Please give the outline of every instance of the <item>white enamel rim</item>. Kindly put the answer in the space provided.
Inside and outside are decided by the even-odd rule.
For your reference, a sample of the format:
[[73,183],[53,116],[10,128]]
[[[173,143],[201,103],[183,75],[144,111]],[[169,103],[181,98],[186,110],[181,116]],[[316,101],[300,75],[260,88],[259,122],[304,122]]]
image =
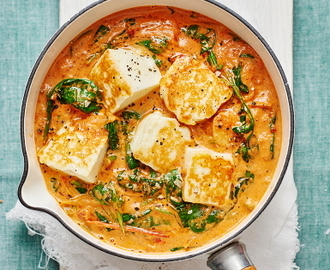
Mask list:
[[[190,258],[200,255],[208,255],[233,241],[237,240],[242,232],[253,223],[256,218],[262,213],[272,199],[279,187],[289,164],[292,150],[294,133],[294,114],[291,94],[285,74],[277,58],[268,44],[254,28],[240,16],[227,7],[212,0],[192,0],[188,1],[176,0],[102,0],[94,3],[79,12],[58,30],[48,42],[40,54],[32,70],[27,83],[21,109],[21,141],[24,160],[24,170],[18,190],[18,197],[22,204],[28,208],[48,213],[55,218],[74,235],[90,245],[104,252],[124,258],[134,260],[154,262],[176,261]],[[115,12],[129,8],[148,5],[165,5],[195,11],[214,19],[226,25],[250,44],[262,58],[273,80],[279,96],[283,121],[283,137],[282,148],[278,167],[266,193],[256,209],[242,222],[235,228],[224,236],[206,245],[188,252],[159,254],[142,254],[117,248],[104,243],[83,230],[66,215],[46,188],[36,155],[34,137],[34,122],[35,108],[39,90],[45,75],[54,59],[69,41],[97,20]]]

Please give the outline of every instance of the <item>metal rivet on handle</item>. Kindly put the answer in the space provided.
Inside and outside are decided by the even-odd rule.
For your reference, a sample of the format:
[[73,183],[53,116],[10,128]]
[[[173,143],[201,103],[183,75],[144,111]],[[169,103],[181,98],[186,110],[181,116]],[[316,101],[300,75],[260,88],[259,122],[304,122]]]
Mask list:
[[236,242],[231,244],[216,252],[210,256],[207,262],[207,266],[213,270],[241,270],[248,267],[253,265],[246,252],[245,245],[239,242]]

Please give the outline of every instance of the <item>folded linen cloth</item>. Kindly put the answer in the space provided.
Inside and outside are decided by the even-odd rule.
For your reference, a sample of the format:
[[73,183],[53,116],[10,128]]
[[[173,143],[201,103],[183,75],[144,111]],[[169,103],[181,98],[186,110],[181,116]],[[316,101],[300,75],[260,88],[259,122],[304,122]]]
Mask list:
[[[14,208],[7,215],[8,219],[18,219],[24,221],[31,233],[37,233],[43,235],[42,246],[47,256],[58,261],[62,267],[68,270],[84,269],[89,270],[121,270],[182,269],[209,269],[206,265],[207,258],[203,256],[180,262],[162,263],[149,263],[129,261],[106,254],[91,247],[70,233],[53,217],[44,213],[27,209],[18,202]],[[246,245],[248,253],[258,270],[269,270],[276,269],[280,270],[299,269],[294,263],[294,259],[299,249],[299,241],[297,235],[297,209],[296,200],[297,192],[293,177],[293,171],[291,163],[280,187],[272,201],[266,209],[248,229],[242,233],[241,240]],[[292,4],[292,0],[281,0],[270,3],[262,0],[255,0],[245,3],[238,0],[224,0],[220,2],[235,10],[246,19],[264,36],[279,58],[287,75],[289,82],[292,82],[292,26]],[[62,24],[82,8],[94,1],[90,0],[60,0],[60,23]],[[276,36],[271,34],[276,32]]]

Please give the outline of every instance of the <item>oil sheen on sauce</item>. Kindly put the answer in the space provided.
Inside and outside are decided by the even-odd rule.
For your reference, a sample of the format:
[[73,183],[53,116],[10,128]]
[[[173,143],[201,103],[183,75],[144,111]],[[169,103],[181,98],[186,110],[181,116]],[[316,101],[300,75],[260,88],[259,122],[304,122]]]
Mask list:
[[[151,6],[125,10],[108,16],[100,20],[72,39],[55,60],[45,78],[40,90],[35,119],[35,139],[38,150],[45,142],[43,135],[46,119],[46,94],[61,80],[69,78],[87,78],[90,71],[111,39],[117,48],[135,46],[140,41],[160,37],[165,38],[168,44],[165,50],[155,56],[161,63],[159,68],[163,76],[176,57],[183,54],[193,55],[199,60],[207,63],[206,54],[200,54],[201,42],[182,31],[191,25],[214,29],[216,40],[213,50],[221,69],[210,67],[218,76],[225,75],[227,71],[239,66],[242,67],[241,80],[249,89],[249,93],[241,93],[255,120],[254,135],[251,144],[256,145],[249,150],[250,159],[247,163],[238,152],[242,139],[230,129],[224,127],[241,125],[242,105],[238,98],[234,95],[225,103],[220,108],[214,116],[195,125],[188,127],[196,144],[221,152],[231,153],[235,158],[235,170],[233,176],[237,179],[246,176],[246,171],[254,175],[239,191],[236,204],[217,224],[198,233],[182,225],[175,210],[163,196],[148,199],[140,193],[118,188],[126,200],[120,211],[114,206],[102,204],[91,195],[91,191],[96,185],[84,183],[80,180],[40,164],[48,190],[56,199],[66,213],[84,229],[103,241],[120,248],[145,253],[182,252],[199,247],[224,235],[250,214],[263,196],[272,178],[279,156],[281,137],[281,118],[278,98],[272,81],[259,55],[243,40],[225,26],[198,13],[169,7]],[[53,110],[49,139],[59,128],[72,119],[86,118],[86,114],[67,104],[56,103],[57,107]],[[111,179],[118,180],[118,168],[125,168],[124,151],[108,151],[98,177],[105,183]],[[135,103],[130,105],[128,109],[143,115],[157,108],[163,111],[169,116],[174,116],[166,107],[157,89]],[[118,215],[125,213],[138,213],[145,216],[138,222],[126,223],[120,228],[113,228],[105,223],[120,223]],[[96,33],[101,24],[109,29],[96,37]],[[232,144],[223,144],[222,139],[228,135],[232,136]],[[132,119],[129,124],[134,127],[139,120]],[[153,210],[150,214],[145,214],[148,208]],[[77,191],[80,185],[84,192]],[[100,222],[104,222],[104,226],[100,226]],[[276,124],[271,120],[276,118]],[[139,223],[136,229],[134,223]],[[116,160],[111,159],[115,154]]]

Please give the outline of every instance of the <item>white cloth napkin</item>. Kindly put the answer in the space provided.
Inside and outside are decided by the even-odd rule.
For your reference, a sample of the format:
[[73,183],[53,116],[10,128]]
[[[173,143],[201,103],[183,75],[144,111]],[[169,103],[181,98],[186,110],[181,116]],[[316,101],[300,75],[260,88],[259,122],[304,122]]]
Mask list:
[[[206,261],[207,257],[203,256],[185,261],[168,263],[154,263],[134,262],[115,257],[104,253],[93,248],[71,234],[54,218],[44,213],[27,209],[18,202],[14,208],[7,214],[7,218],[12,220],[19,219],[26,223],[30,233],[37,233],[43,235],[42,246],[47,256],[58,261],[63,269],[72,270],[82,269],[87,270],[151,270],[158,269],[167,270],[178,269],[182,270],[189,269],[207,270]],[[246,244],[248,253],[258,270],[282,270],[299,269],[294,262],[296,254],[299,250],[299,242],[297,232],[297,209],[296,200],[297,192],[293,177],[292,163],[291,163],[279,189],[271,203],[255,222],[242,234],[241,241]],[[289,81],[292,84],[292,0],[267,1],[261,0],[244,1],[236,0],[222,0],[221,2],[234,10],[245,18],[259,31],[272,47],[282,64]],[[92,2],[92,0],[60,0],[60,24],[64,23],[75,13]]]

